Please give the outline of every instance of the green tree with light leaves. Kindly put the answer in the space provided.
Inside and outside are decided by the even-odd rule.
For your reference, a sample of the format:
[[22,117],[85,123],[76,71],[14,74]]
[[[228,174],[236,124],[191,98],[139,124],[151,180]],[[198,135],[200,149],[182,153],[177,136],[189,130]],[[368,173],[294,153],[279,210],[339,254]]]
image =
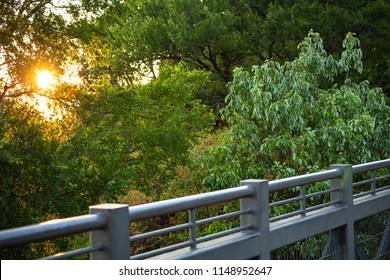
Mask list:
[[[213,188],[220,188],[237,185],[239,180],[245,178],[261,178],[276,179],[326,169],[333,163],[348,163],[357,164],[388,157],[390,153],[390,109],[385,103],[383,92],[378,88],[370,88],[368,81],[357,82],[350,79],[352,72],[361,73],[363,69],[362,56],[359,40],[352,33],[348,33],[343,43],[344,50],[339,59],[326,53],[320,35],[311,31],[298,47],[300,51],[299,57],[290,62],[280,63],[270,60],[259,66],[254,66],[251,72],[238,67],[234,73],[234,80],[228,84],[229,94],[226,99],[227,105],[222,114],[229,125],[229,130],[224,133],[225,139],[223,144],[209,149],[205,154],[204,167],[207,174],[204,183]],[[336,82],[342,78],[341,85]]]

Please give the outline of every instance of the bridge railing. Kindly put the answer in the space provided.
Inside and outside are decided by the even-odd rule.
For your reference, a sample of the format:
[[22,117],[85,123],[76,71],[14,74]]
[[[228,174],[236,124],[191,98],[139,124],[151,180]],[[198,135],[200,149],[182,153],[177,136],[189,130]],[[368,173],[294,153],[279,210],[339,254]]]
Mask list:
[[[107,223],[107,219],[101,212],[93,215],[87,215],[81,216],[58,220],[53,220],[40,224],[16,228],[14,229],[4,230],[0,232],[0,248],[11,247],[36,242],[48,240],[60,237],[68,236],[76,234],[104,228]],[[47,259],[66,258],[77,256],[82,254],[95,252],[103,249],[103,244],[95,244],[88,247],[79,249],[69,252],[61,253],[57,256],[46,257]]]
[[132,257],[132,259],[141,259],[148,258],[175,250],[188,247],[192,250],[196,249],[199,243],[225,236],[252,228],[252,224],[246,224],[218,233],[200,238],[197,238],[197,228],[202,225],[230,218],[239,217],[253,212],[253,210],[249,208],[200,220],[196,220],[196,212],[198,208],[234,200],[247,198],[254,196],[255,190],[250,186],[242,186],[240,187],[190,196],[147,204],[130,207],[129,212],[130,222],[143,220],[149,218],[186,211],[188,212],[188,222],[183,224],[174,226],[136,235],[130,237],[130,242],[134,242],[140,240],[172,233],[185,229],[189,229],[188,241],[148,252]]
[[[243,180],[239,187],[130,207],[120,204],[108,204],[91,206],[89,215],[60,220],[51,221],[38,225],[0,231],[0,248],[84,232],[90,232],[90,246],[70,252],[61,253],[48,258],[66,258],[89,252],[91,259],[144,259],[150,258],[177,259],[270,259],[273,251],[285,246],[325,232],[329,232],[329,244],[337,240],[339,250],[334,252],[333,258],[354,259],[354,223],[361,219],[390,209],[390,174],[383,171],[390,167],[390,159],[359,165],[332,165],[329,170],[272,181],[262,180]],[[188,222],[134,235],[130,234],[130,224],[151,218],[177,213],[188,212]],[[188,232],[188,238],[183,242],[130,256],[130,246],[139,241],[184,230]],[[197,209],[229,201],[240,201],[240,206],[238,210],[206,218],[197,219]],[[199,236],[198,228],[204,225],[238,217],[240,221],[235,227],[212,234]],[[381,242],[387,246],[388,233]],[[284,199],[282,194],[288,192],[288,198]],[[353,183],[353,176],[361,180]],[[329,248],[324,248],[324,252],[329,252]]]

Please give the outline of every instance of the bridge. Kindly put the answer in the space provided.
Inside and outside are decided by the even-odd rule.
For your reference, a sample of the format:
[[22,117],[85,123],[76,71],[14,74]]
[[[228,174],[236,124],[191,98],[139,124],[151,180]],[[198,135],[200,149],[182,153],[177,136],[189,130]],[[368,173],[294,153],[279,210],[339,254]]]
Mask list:
[[[331,165],[328,170],[271,181],[254,179],[241,181],[238,187],[135,206],[120,204],[103,204],[89,207],[89,214],[70,218],[49,221],[44,223],[0,231],[0,249],[82,233],[89,232],[90,246],[67,252],[60,252],[44,259],[66,259],[89,253],[90,259],[266,259],[390,259],[390,159],[357,165],[343,164]],[[132,225],[154,218],[170,216],[177,214],[187,217],[183,223],[143,232],[131,233]],[[184,232],[185,239],[175,243],[134,253],[133,248],[141,242],[171,235],[176,232]],[[226,213],[199,219],[197,213],[205,207],[210,207],[230,202],[238,207],[225,207]],[[223,224],[229,220],[230,227],[211,233],[206,233],[199,228],[218,222]],[[289,194],[287,198],[281,194]]]

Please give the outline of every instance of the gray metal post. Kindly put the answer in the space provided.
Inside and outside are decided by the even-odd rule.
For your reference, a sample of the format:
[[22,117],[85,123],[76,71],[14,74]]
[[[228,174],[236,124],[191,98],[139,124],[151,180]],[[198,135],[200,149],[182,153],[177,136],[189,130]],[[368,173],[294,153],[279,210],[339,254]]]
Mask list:
[[191,225],[189,229],[190,241],[192,242],[190,248],[191,246],[191,250],[195,250],[197,246],[196,235],[196,229],[197,231],[196,222],[196,210],[195,208],[189,210],[189,222]]
[[371,173],[371,178],[372,182],[371,183],[371,187],[372,195],[375,195],[376,193],[376,170],[372,170]]
[[98,245],[103,245],[103,250],[91,253],[90,258],[96,260],[106,259],[119,260],[130,259],[130,242],[129,238],[130,232],[129,227],[129,214],[128,205],[122,204],[102,204],[100,205],[90,206],[89,209],[90,214],[94,214],[100,212],[104,214],[107,217],[108,223],[106,227],[100,230],[91,231],[90,236],[90,240],[91,246]]
[[258,245],[259,253],[259,259],[270,259],[270,250],[268,244],[268,240],[270,233],[269,208],[269,188],[267,180],[262,180],[250,179],[239,182],[241,186],[251,186],[256,191],[254,196],[241,199],[241,210],[250,209],[254,211],[250,214],[241,216],[241,225],[246,225],[250,224],[254,226],[257,231],[259,232],[261,241]]
[[354,229],[353,206],[353,178],[352,165],[348,164],[343,165],[341,164],[330,165],[330,169],[339,169],[342,171],[342,175],[338,178],[330,180],[330,185],[331,189],[335,189],[336,191],[331,193],[331,200],[340,200],[340,203],[346,207],[346,225],[339,229],[334,230],[331,234],[331,239],[338,240],[341,238],[342,253],[334,257],[339,258],[353,260],[354,258]]

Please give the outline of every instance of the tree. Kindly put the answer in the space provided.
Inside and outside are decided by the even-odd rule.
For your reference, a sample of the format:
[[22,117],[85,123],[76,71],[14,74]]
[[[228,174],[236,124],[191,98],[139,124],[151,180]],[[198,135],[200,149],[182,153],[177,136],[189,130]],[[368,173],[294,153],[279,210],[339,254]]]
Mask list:
[[[64,38],[61,36],[62,30],[66,29],[66,22],[62,17],[51,12],[46,7],[53,1],[3,1],[0,5],[0,65],[1,69],[0,84],[0,101],[6,98],[12,98],[27,94],[32,94],[34,90],[35,76],[34,70],[38,69],[42,67],[52,69],[59,68],[66,47]],[[59,44],[62,40],[62,46]]]
[[258,43],[258,36],[253,36],[257,31],[258,20],[246,1],[228,1],[224,0],[212,1],[185,0],[175,1],[124,1],[114,6],[96,21],[96,32],[89,33],[100,41],[105,50],[104,55],[98,59],[99,63],[95,62],[95,73],[102,75],[109,75],[114,83],[129,85],[134,83],[139,76],[146,75],[157,76],[154,72],[156,65],[167,65],[183,62],[190,69],[194,68],[208,71],[212,73],[211,78],[213,82],[210,90],[200,96],[205,103],[217,106],[224,100],[226,92],[225,85],[231,78],[231,72],[234,67],[245,64],[249,57],[250,64],[258,60],[252,50]]
[[[54,121],[49,121],[42,117],[33,100],[25,101],[22,96],[32,96],[37,93],[59,100],[68,100],[60,105],[70,106],[69,97],[62,94],[70,89],[64,85],[50,92],[37,91],[35,70],[41,69],[54,70],[60,73],[64,70],[64,65],[69,62],[75,37],[70,35],[73,28],[73,22],[65,17],[73,15],[74,20],[81,18],[81,13],[92,1],[84,1],[78,6],[68,2],[43,0],[39,1],[14,1],[8,0],[0,2],[0,169],[2,174],[0,181],[1,194],[0,199],[3,209],[0,225],[1,229],[33,223],[44,220],[48,217],[57,217],[77,214],[88,205],[79,201],[75,202],[75,196],[64,187],[67,183],[62,176],[62,165],[60,160],[59,149],[69,123],[67,117]],[[75,17],[78,12],[80,17]]]
[[[72,188],[69,177],[64,176],[66,168],[61,152],[61,147],[68,123],[66,118],[49,121],[42,116],[35,104],[36,100],[21,98],[26,96],[32,97],[36,94],[44,95],[60,101],[64,105],[70,105],[68,93],[70,88],[63,86],[50,92],[39,91],[36,84],[36,70],[49,70],[55,75],[61,75],[74,54],[76,35],[72,20],[80,20],[86,15],[81,13],[89,4],[90,8],[103,1],[84,1],[76,6],[68,1],[15,1],[7,0],[0,3],[0,173],[0,205],[2,209],[0,213],[0,229],[4,229],[31,224],[59,217],[65,217],[85,213],[90,201],[97,202],[100,197],[82,196],[83,190]],[[1,258],[30,258],[40,256],[43,250],[48,253],[47,249],[34,245],[30,247],[0,252]],[[56,241],[60,249],[65,249],[68,244]],[[66,97],[61,95],[67,93]]]
[[370,1],[309,1],[305,0],[293,1],[254,1],[248,0],[238,1],[220,0],[214,1],[202,0],[134,1],[128,0],[115,4],[96,20],[96,32],[89,33],[101,43],[104,48],[94,73],[109,75],[115,83],[119,81],[130,84],[136,79],[137,75],[152,72],[156,64],[176,63],[180,61],[185,62],[187,67],[207,70],[213,73],[211,90],[201,97],[203,101],[216,109],[224,103],[227,91],[224,85],[232,80],[234,70],[237,66],[249,69],[251,65],[259,64],[271,59],[280,62],[291,60],[298,54],[296,47],[302,37],[311,29],[318,30],[326,39],[325,49],[335,54],[341,54],[342,50],[339,43],[348,31],[353,31],[361,38],[366,72],[357,74],[388,92],[389,54],[388,44],[389,24],[387,14],[390,8],[389,4],[384,0]]
[[390,48],[388,43],[390,31],[389,19],[387,15],[390,11],[390,5],[388,1],[379,0],[373,1],[360,0],[356,1],[336,1],[318,0],[314,1],[300,0],[298,1],[269,1],[267,12],[267,17],[264,23],[264,36],[263,40],[266,44],[265,48],[270,50],[273,58],[279,61],[291,60],[298,55],[298,51],[295,47],[308,30],[313,29],[320,33],[324,40],[324,48],[329,52],[340,55],[343,50],[339,43],[349,31],[356,33],[361,42],[361,48],[364,54],[363,60],[365,67],[363,73],[359,74],[356,78],[369,80],[371,84],[382,88],[386,96],[390,98],[390,87],[389,80],[390,70],[389,58]]
[[77,57],[80,47],[78,40],[82,34],[77,28],[81,22],[86,22],[87,13],[92,14],[97,14],[107,6],[107,0],[92,1],[88,0],[78,1],[62,1],[42,0],[38,1],[26,0],[6,0],[0,2],[0,102],[5,99],[16,98],[25,95],[33,95],[38,93],[36,82],[36,71],[42,69],[51,71],[54,76],[62,76],[69,62]]
[[[189,160],[189,150],[199,137],[199,133],[211,124],[211,116],[204,106],[192,98],[196,91],[207,85],[207,74],[201,71],[186,71],[180,68],[167,68],[161,70],[159,77],[155,80],[145,85],[137,85],[124,89],[115,89],[110,86],[98,88],[95,92],[89,92],[79,97],[80,103],[78,112],[79,120],[72,132],[66,145],[67,161],[71,163],[69,171],[71,174],[78,168],[80,178],[76,178],[75,183],[81,186],[94,186],[89,190],[96,193],[92,197],[98,196],[104,201],[114,201],[117,194],[122,194],[132,188],[144,192],[155,200],[159,198],[169,180],[174,177],[178,166],[186,164]],[[83,182],[82,177],[88,181]]]
[[[80,207],[88,207],[79,202],[76,197],[67,193],[61,173],[61,165],[57,158],[57,151],[59,144],[55,137],[57,133],[55,128],[45,121],[39,111],[27,103],[21,103],[16,100],[4,100],[0,105],[0,208],[0,230],[32,224],[59,217],[63,217],[80,213]],[[19,248],[0,251],[1,259],[7,259],[32,258],[33,247]]]
[[[34,106],[7,99],[0,104],[3,108],[0,112],[0,205],[2,209],[0,217],[0,229],[4,229],[36,223],[51,219],[79,215],[85,213],[90,205],[107,202],[116,202],[119,196],[128,193],[131,189],[144,193],[155,200],[159,199],[170,180],[176,176],[178,167],[186,165],[190,160],[189,150],[198,140],[199,134],[211,125],[212,116],[205,107],[193,99],[194,92],[208,85],[208,74],[201,71],[185,71],[179,68],[162,69],[158,79],[148,84],[134,86],[127,89],[118,89],[103,85],[97,86],[92,90],[81,92],[74,97],[73,118],[72,127],[66,131],[55,123],[44,119]],[[53,247],[60,251],[72,246],[72,240],[58,240],[45,245],[41,248],[34,245],[21,250],[0,251],[2,258],[34,258],[52,253],[48,248]]]
[[[318,33],[310,32],[303,42],[298,45],[300,52],[299,57],[292,61],[281,64],[273,61],[267,61],[259,66],[254,66],[251,72],[238,67],[234,73],[234,79],[228,86],[227,106],[223,110],[222,115],[229,125],[224,144],[210,149],[205,156],[204,167],[208,175],[205,180],[205,184],[214,188],[220,188],[237,185],[239,180],[245,178],[261,178],[276,179],[326,169],[333,163],[349,163],[356,164],[388,157],[390,153],[389,131],[390,125],[390,108],[385,104],[384,95],[380,88],[370,88],[368,81],[355,82],[350,78],[355,71],[359,73],[363,72],[362,55],[359,41],[352,33],[348,33],[343,43],[344,50],[339,59],[325,52],[322,40]],[[340,84],[335,84],[342,76],[344,81]]]

